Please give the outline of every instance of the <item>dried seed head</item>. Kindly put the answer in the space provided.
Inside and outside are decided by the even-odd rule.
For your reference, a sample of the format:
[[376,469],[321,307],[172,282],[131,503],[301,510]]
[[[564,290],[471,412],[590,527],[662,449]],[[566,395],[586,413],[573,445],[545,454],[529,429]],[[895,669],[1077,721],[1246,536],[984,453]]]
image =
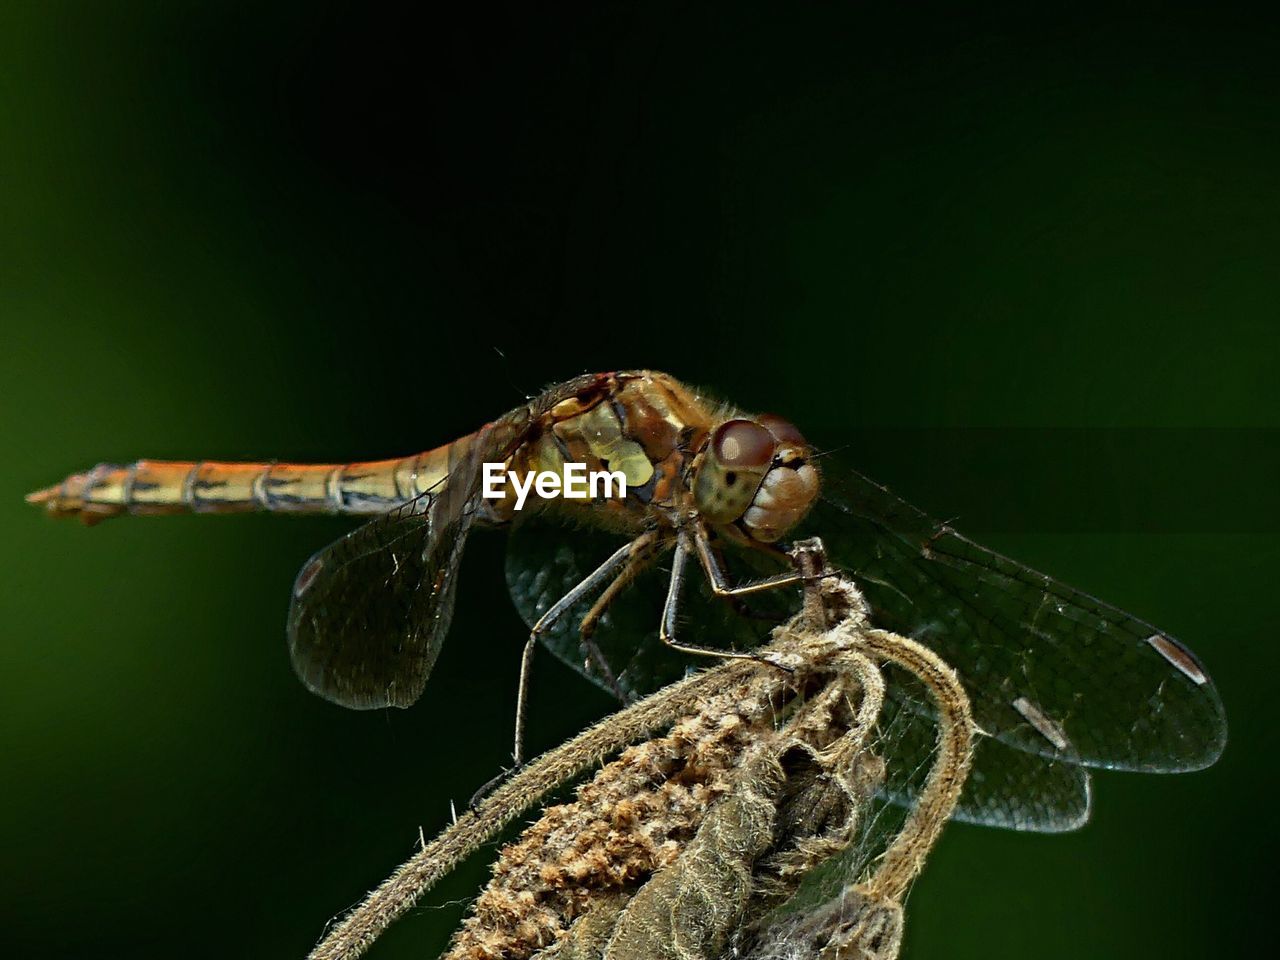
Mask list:
[[767,683],[757,678],[709,698],[698,713],[679,720],[667,734],[629,748],[578,789],[575,801],[549,808],[516,842],[503,849],[493,869],[493,879],[475,904],[446,956],[450,960],[522,960],[564,939],[575,919],[592,914],[591,927],[599,925],[598,909],[607,912],[627,902],[656,872],[675,861],[691,842],[709,810],[734,787],[736,766],[757,737],[769,731],[780,676],[774,670]]
[[500,854],[492,878],[446,955],[450,960],[544,960],[606,955],[615,960],[718,956],[732,937],[741,940],[817,866],[849,846],[856,834],[861,812],[882,780],[883,762],[864,748],[882,697],[883,685],[870,662],[838,645],[816,646],[810,633],[780,638],[781,648],[807,644],[805,668],[790,678],[765,665],[743,672],[740,684],[706,699],[697,713],[678,720],[667,734],[626,749],[578,790],[576,800],[550,809]]

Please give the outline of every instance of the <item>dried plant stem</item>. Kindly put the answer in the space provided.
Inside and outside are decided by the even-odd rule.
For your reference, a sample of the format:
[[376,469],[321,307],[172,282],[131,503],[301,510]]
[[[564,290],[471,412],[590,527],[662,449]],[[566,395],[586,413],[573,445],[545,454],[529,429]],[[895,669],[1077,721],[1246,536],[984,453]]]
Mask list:
[[880,629],[867,629],[861,633],[859,646],[865,652],[903,667],[926,685],[938,706],[938,753],[916,806],[906,823],[882,856],[880,865],[869,885],[872,897],[901,903],[958,801],[968,773],[972,754],[973,726],[968,698],[955,671],[931,649],[916,641]]
[[453,868],[549,792],[628,744],[644,738],[695,708],[700,698],[739,680],[759,665],[753,661],[740,661],[680,681],[612,715],[557,748],[532,761],[486,798],[476,809],[465,812],[454,823],[410,858],[326,935],[309,956],[311,960],[350,960],[363,954],[382,932]]

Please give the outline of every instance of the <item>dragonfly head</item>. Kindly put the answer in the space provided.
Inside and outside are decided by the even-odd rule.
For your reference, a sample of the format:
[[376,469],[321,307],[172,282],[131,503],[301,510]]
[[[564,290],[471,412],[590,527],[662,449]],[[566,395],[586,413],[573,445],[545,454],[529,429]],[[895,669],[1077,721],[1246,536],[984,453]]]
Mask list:
[[712,524],[736,524],[751,539],[765,543],[778,540],[799,522],[815,502],[819,487],[818,471],[810,461],[810,448],[795,426],[778,416],[766,415],[751,419],[733,419],[720,424],[711,434],[696,469],[693,487],[695,504],[702,516]]

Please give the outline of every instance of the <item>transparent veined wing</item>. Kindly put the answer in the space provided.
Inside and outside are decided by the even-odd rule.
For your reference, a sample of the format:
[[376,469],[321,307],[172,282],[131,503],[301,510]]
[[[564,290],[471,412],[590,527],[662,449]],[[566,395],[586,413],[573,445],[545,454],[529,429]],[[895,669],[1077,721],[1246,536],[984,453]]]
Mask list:
[[307,688],[336,704],[356,709],[410,706],[421,695],[451,620],[460,558],[475,511],[464,508],[451,517],[443,514],[438,499],[428,493],[366,523],[315,554],[301,570],[295,582],[288,619],[288,645],[294,669]]
[[1226,723],[1222,702],[1206,671],[1188,649],[1160,629],[1106,603],[981,546],[928,516],[861,474],[842,469],[827,478],[825,496],[806,523],[826,544],[834,564],[854,578],[871,604],[874,623],[929,644],[959,673],[971,700],[976,722],[984,733],[1016,749],[1075,764],[1114,769],[1172,772],[1204,768],[1216,760],[1225,745]]
[[503,462],[519,439],[521,429],[528,420],[528,408],[521,408],[450,447],[447,477],[418,497],[370,521],[316,553],[301,569],[293,588],[287,631],[290,656],[296,672],[307,688],[332,702],[355,709],[410,706],[421,695],[451,621],[457,584],[457,571],[467,536],[477,516],[482,463],[488,460]]
[[[1087,823],[1091,810],[1091,775],[1087,768],[1061,759],[1051,759],[1023,751],[980,734],[974,738],[971,768],[952,818],[964,822],[1028,832],[1056,833],[1075,830]],[[885,778],[881,793],[889,802],[912,809],[936,757],[937,731],[933,708],[922,685],[896,666],[884,666],[888,693],[870,748],[885,760]]]
[[[875,623],[930,644],[960,673],[981,731],[973,778],[957,815],[976,822],[1028,830],[1066,830],[1088,817],[1090,784],[1085,766],[1160,772],[1197,769],[1214,762],[1225,744],[1226,720],[1218,693],[1194,655],[1165,632],[1110,605],[972,542],[859,474],[841,470],[833,483],[828,471],[828,494],[801,531],[822,536],[836,565],[852,575],[870,601]],[[587,600],[543,639],[555,655],[597,684],[633,696],[650,692],[699,664],[661,647],[654,636],[666,583],[659,568],[625,593],[599,627],[594,638],[616,676],[611,685],[589,661],[576,627]],[[522,614],[529,624],[612,551],[617,539],[576,531],[569,536],[515,536],[508,554],[508,582]],[[690,642],[746,648],[765,638],[769,623],[745,621],[705,592],[691,587],[679,630]],[[891,682],[891,705],[900,712],[899,727],[917,713],[921,725],[904,733],[900,750],[926,750],[933,711],[926,700]],[[759,596],[774,606],[774,618],[786,616],[789,590]],[[897,782],[902,799],[913,795],[909,775]],[[729,554],[738,567],[751,554]]]

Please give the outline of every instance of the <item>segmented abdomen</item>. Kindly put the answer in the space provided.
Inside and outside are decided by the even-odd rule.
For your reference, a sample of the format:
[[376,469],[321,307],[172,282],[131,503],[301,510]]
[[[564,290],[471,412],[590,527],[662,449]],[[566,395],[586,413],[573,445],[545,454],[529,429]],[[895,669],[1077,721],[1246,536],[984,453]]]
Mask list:
[[69,476],[61,483],[29,495],[27,501],[43,505],[54,516],[77,516],[88,525],[119,514],[164,514],[186,512],[218,513],[256,511],[366,514],[383,512],[428,490],[441,491],[453,457],[471,438],[408,457],[371,462],[338,464],[180,462],[141,460],[129,465],[102,464],[89,471]]
[[[699,398],[668,375],[647,371],[586,375],[558,385],[470,435],[428,452],[389,460],[343,464],[176,462],[143,460],[127,465],[103,464],[26,497],[56,516],[79,516],[87,525],[120,514],[217,513],[253,511],[372,514],[389,510],[428,491],[468,499],[477,491],[483,460],[502,463],[518,478],[532,470],[560,471],[568,458],[589,468],[622,472],[630,489],[627,499],[604,502],[604,511],[635,518],[652,502],[669,505],[678,485],[684,458],[681,443],[697,446],[698,432],[709,429],[710,419]],[[484,518],[494,523],[512,520],[514,496],[488,503]],[[452,475],[466,480],[446,490],[444,481]]]

